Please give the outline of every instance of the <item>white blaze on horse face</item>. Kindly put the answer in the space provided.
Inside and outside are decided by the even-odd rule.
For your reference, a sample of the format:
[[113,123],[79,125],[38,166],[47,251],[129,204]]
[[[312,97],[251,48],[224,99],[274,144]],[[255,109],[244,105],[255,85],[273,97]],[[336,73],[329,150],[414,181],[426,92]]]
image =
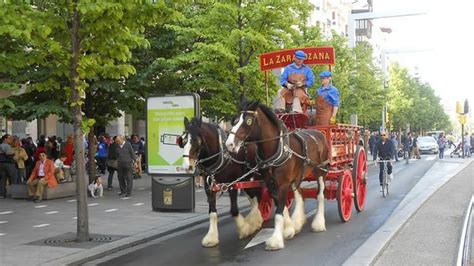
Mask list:
[[235,135],[238,130],[243,123],[243,114],[241,114],[239,118],[239,120],[235,126],[233,126],[227,139],[226,144],[227,147],[229,151],[233,152],[238,153],[239,150],[241,145],[241,142],[236,143],[237,139],[234,137],[237,135]]
[[191,135],[189,132],[187,136],[187,141],[183,149],[183,162],[182,166],[185,171],[190,172],[193,167],[193,166],[190,161],[190,157],[191,143]]

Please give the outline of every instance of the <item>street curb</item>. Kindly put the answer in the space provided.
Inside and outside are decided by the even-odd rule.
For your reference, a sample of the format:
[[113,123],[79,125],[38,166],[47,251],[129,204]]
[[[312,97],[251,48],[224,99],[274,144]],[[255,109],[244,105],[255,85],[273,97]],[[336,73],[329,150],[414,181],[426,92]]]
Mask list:
[[[428,171],[402,201],[383,225],[366,240],[343,264],[347,266],[351,265],[373,265],[382,252],[387,246],[390,241],[404,225],[428,199],[450,180],[472,163],[472,161],[468,161],[463,163],[451,173],[440,177],[435,174],[433,168]],[[435,163],[439,166],[439,161]]]
[[[90,249],[86,249],[68,256],[46,262],[40,265],[80,265],[120,251],[129,248],[169,235],[191,227],[205,223],[209,220],[209,216],[207,214],[203,214],[183,221],[181,225],[172,224],[167,228],[159,228],[153,229],[120,239],[116,241],[98,246]],[[250,209],[250,203],[246,204],[242,204],[238,211],[246,211]],[[223,212],[218,216],[221,220],[232,216],[227,212]]]

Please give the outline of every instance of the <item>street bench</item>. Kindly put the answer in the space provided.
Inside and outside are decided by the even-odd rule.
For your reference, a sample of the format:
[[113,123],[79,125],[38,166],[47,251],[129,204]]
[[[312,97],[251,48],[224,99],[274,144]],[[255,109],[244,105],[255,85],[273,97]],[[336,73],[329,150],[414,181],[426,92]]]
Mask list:
[[[64,182],[62,183],[58,183],[58,186],[54,188],[45,187],[43,193],[43,200],[53,199],[67,197],[76,196],[76,182]],[[28,198],[28,192],[26,184],[12,184],[10,187],[10,193],[12,198],[17,199],[23,199]]]

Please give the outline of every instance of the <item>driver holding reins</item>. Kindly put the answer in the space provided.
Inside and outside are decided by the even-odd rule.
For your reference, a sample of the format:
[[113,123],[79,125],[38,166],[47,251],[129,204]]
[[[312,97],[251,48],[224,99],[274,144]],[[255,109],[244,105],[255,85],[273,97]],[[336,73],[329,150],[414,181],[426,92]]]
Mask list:
[[302,113],[301,103],[306,103],[309,99],[307,89],[314,85],[314,75],[310,67],[304,64],[303,63],[307,56],[303,50],[297,50],[294,55],[294,62],[286,67],[282,73],[280,83],[283,88],[278,91],[278,95],[274,107],[277,110],[285,110],[286,104],[292,104],[292,111]]

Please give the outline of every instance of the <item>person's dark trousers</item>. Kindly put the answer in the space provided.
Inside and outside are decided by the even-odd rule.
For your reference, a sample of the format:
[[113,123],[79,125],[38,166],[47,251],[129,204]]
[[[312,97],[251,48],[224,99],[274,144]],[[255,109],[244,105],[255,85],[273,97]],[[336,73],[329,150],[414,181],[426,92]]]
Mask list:
[[16,171],[16,167],[14,163],[10,163],[0,162],[0,197],[4,197],[4,199],[7,195],[6,185],[8,180],[10,185],[14,183],[16,183],[17,175]]
[[[379,180],[381,186],[383,183],[383,176],[384,164],[383,162],[379,162],[379,170],[380,168],[379,176]],[[387,173],[389,176],[392,172],[392,166],[390,162],[387,162]]]
[[439,157],[440,159],[444,159],[444,148],[440,148],[439,151]]
[[372,151],[373,161],[377,160],[376,159],[376,155],[375,148],[376,150],[375,145]]
[[113,180],[114,173],[117,171],[115,168],[107,167],[108,175],[108,184],[107,188],[112,188]]
[[120,163],[119,161],[118,170],[118,176],[120,185],[120,189],[122,193],[131,194],[132,189],[133,185],[132,171],[131,164],[125,163]]
[[98,167],[101,174],[105,174],[106,166],[106,162],[107,158],[105,157],[96,157]]

